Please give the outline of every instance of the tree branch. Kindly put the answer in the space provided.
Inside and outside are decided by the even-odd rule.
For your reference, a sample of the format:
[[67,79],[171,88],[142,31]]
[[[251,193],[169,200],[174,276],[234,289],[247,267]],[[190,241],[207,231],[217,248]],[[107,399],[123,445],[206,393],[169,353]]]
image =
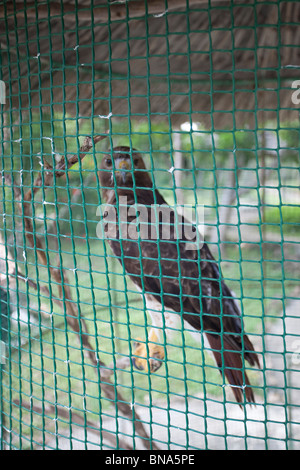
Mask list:
[[[116,404],[119,412],[128,417],[135,427],[138,435],[142,438],[145,448],[150,449],[150,438],[144,427],[138,414],[126,401],[119,392],[114,384],[110,381],[110,377],[116,369],[116,362],[110,367],[106,367],[104,363],[98,358],[96,352],[90,343],[86,324],[72,299],[70,287],[66,274],[58,262],[57,268],[50,266],[45,251],[41,238],[37,234],[34,230],[33,226],[31,210],[34,204],[34,195],[42,188],[49,188],[53,183],[54,178],[58,178],[64,175],[67,170],[84,158],[87,153],[96,143],[104,139],[107,135],[86,138],[83,145],[80,149],[79,155],[74,155],[62,158],[54,169],[44,158],[42,162],[43,167],[31,187],[24,196],[20,209],[24,220],[26,238],[35,250],[40,263],[48,268],[52,279],[57,283],[59,292],[59,299],[56,299],[65,312],[67,321],[73,330],[77,333],[79,341],[93,366],[95,366],[95,370],[100,372],[101,383],[100,384],[102,391],[111,402]],[[127,367],[130,363],[129,357],[124,363],[124,360],[119,364]],[[38,288],[38,286],[31,282],[32,287]],[[157,450],[157,446],[153,443],[152,448]],[[21,273],[16,273],[19,277]]]
[[[87,427],[88,432],[95,434],[111,443],[111,445],[115,447],[117,446],[117,440],[115,434],[109,432],[101,429],[99,423],[95,423],[89,420],[84,419],[80,414],[73,411],[57,405],[53,405],[49,404],[42,407],[33,404],[24,400],[14,400],[13,403],[29,411],[37,413],[44,417],[44,416],[49,415],[56,415],[60,417],[65,419],[69,419],[71,424],[75,424]],[[131,450],[131,447],[124,441],[118,437],[118,445],[123,449],[127,450]],[[61,436],[62,438],[65,436]]]

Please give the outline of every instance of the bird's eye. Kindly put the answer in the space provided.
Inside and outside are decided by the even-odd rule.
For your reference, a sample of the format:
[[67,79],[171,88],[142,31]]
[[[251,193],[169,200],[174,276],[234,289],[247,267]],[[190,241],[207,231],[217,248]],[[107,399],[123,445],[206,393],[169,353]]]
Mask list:
[[111,166],[112,162],[112,160],[110,159],[106,159],[105,162],[107,166]]
[[136,158],[135,160],[134,158],[134,164],[135,166],[138,165],[139,161],[140,160]]

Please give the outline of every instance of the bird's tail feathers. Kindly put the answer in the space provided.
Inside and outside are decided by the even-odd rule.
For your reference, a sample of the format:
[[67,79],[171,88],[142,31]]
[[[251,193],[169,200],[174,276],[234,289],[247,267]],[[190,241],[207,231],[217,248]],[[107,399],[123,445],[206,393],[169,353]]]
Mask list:
[[243,364],[243,356],[252,365],[259,364],[258,358],[255,352],[252,344],[248,337],[244,334],[244,344],[245,352],[243,353],[240,346],[232,341],[232,335],[223,335],[210,333],[206,333],[207,338],[219,369],[222,376],[224,374],[232,389],[236,400],[240,405],[245,402],[255,403],[254,394],[248,377]]

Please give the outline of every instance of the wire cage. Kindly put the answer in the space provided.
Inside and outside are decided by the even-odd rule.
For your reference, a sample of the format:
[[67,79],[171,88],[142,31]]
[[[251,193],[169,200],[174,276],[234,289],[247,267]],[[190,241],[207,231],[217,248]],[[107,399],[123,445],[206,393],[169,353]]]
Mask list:
[[[299,205],[300,3],[292,1],[229,0],[85,1],[13,1],[0,1],[0,75],[1,165],[0,214],[0,449],[101,449],[105,450],[300,449],[300,301],[299,272],[300,210]],[[159,255],[146,257],[139,233],[135,242],[140,270],[137,281],[130,270],[134,262],[125,250],[118,252],[103,233],[103,208],[119,192],[117,175],[127,170],[133,179],[139,170],[152,179],[151,198],[160,198],[177,211],[188,206],[206,241],[194,249],[198,277],[178,255],[170,272],[167,258],[161,254],[159,236],[151,241]],[[206,325],[207,305],[218,305],[221,310],[208,312],[218,318],[216,330]],[[156,306],[150,305],[146,284],[160,286],[155,294]],[[136,149],[147,170],[133,169]],[[134,203],[146,188],[133,182]],[[249,355],[245,334],[257,353],[257,363]],[[126,160],[115,159],[115,148],[126,149]],[[213,254],[206,271],[202,268],[204,253]],[[232,336],[240,343],[239,362],[233,362],[237,354]],[[196,314],[186,310],[188,302],[197,303]],[[239,313],[228,319],[227,303]],[[172,294],[180,308],[170,313]],[[103,187],[103,173],[110,176],[109,188]],[[148,264],[159,269],[159,274],[148,274]],[[237,326],[234,332],[226,328],[231,320]],[[218,285],[217,295],[208,289]],[[214,348],[216,337],[222,346]],[[179,251],[180,239],[174,242]]]

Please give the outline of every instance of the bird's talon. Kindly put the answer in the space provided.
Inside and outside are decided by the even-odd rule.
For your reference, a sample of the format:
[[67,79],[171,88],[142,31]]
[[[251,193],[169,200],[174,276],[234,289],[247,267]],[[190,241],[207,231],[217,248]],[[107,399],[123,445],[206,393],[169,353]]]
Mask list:
[[[139,341],[134,342],[134,351],[132,360],[134,367],[139,370],[143,370],[146,372],[154,373],[162,366],[164,359],[165,355],[163,346],[149,342],[148,345],[148,349],[146,343],[138,340]],[[152,333],[152,338],[149,334],[149,339],[157,341],[157,336],[153,337],[154,336]]]

